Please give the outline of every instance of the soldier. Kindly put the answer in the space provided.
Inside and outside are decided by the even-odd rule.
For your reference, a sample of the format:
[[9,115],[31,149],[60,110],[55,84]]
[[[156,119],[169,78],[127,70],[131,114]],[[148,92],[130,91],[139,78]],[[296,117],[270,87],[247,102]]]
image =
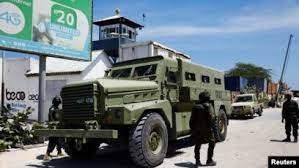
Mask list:
[[[48,146],[47,151],[44,157],[44,160],[49,160],[51,156],[50,154],[55,148],[56,147],[58,152],[57,155],[58,156],[63,156],[63,154],[61,150],[62,148],[62,144],[60,139],[56,137],[49,137],[49,142]],[[59,96],[55,96],[52,101],[52,105],[49,110],[49,121],[58,121],[59,119],[59,106],[61,103],[61,98],[60,100]]]
[[216,142],[214,131],[214,126],[216,118],[215,112],[213,107],[210,102],[210,94],[206,91],[199,94],[199,104],[195,105],[195,106],[192,110],[192,112],[189,124],[192,134],[192,138],[195,144],[194,153],[195,154],[196,166],[197,167],[202,165],[200,161],[200,149],[202,144],[206,144],[207,143],[209,144],[208,151],[208,155],[206,165],[209,166],[215,166],[216,162],[211,158],[213,158],[213,154]]
[[299,111],[298,104],[296,101],[292,100],[292,95],[291,93],[287,93],[285,96],[286,100],[283,104],[282,115],[282,123],[283,123],[285,119],[285,130],[287,137],[287,138],[282,141],[285,142],[289,142],[292,140],[290,139],[291,133],[291,129],[293,129],[294,142],[297,142],[298,132],[298,127]]

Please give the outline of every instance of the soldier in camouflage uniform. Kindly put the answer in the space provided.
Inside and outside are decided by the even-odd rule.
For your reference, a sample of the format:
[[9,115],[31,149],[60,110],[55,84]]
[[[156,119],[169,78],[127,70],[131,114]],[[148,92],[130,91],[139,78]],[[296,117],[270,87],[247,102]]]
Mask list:
[[[44,157],[44,160],[49,160],[51,156],[50,154],[55,148],[56,147],[58,154],[57,152],[57,156],[63,156],[62,150],[62,144],[61,139],[60,139],[56,137],[49,137],[49,142],[48,146],[47,151]],[[49,121],[58,121],[59,119],[59,106],[61,103],[61,98],[60,100],[59,96],[55,96],[52,101],[52,105],[50,109],[49,110]]]
[[287,138],[282,141],[286,142],[290,142],[291,140],[290,138],[292,127],[293,129],[294,142],[297,142],[298,132],[298,127],[299,111],[298,104],[296,101],[292,100],[292,95],[291,93],[287,93],[285,96],[286,100],[283,104],[282,115],[282,123],[283,123],[285,119],[285,130],[287,137]]
[[211,103],[210,102],[210,94],[207,92],[203,92],[199,94],[199,104],[196,104],[192,110],[192,113],[189,124],[192,132],[192,138],[195,144],[194,152],[195,156],[196,164],[197,167],[202,165],[200,161],[200,149],[202,144],[206,144],[207,143],[209,144],[208,151],[208,156],[206,164],[208,166],[215,166],[216,162],[212,159],[215,146],[216,142],[215,133],[213,130],[216,117],[214,109]]

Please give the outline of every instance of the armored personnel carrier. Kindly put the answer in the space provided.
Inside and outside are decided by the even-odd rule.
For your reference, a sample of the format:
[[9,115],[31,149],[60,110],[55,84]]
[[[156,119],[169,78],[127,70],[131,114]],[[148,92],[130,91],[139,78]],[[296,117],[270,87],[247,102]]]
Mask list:
[[229,92],[225,91],[224,86],[224,73],[204,66],[198,65],[178,59],[172,59],[159,56],[145,58],[132,60],[115,64],[111,70],[107,71],[104,78],[87,81],[83,81],[66,85],[61,91],[62,103],[62,108],[60,120],[51,128],[47,129],[37,130],[35,133],[41,136],[58,137],[64,138],[66,146],[65,147],[66,152],[72,157],[91,156],[95,154],[96,150],[101,143],[106,143],[121,144],[127,147],[131,157],[135,164],[144,167],[153,167],[162,163],[170,145],[180,139],[190,136],[189,121],[193,105],[198,101],[199,92],[206,91],[210,92],[212,99],[212,103],[217,113],[218,119],[219,134],[222,141],[226,138],[228,119],[231,113],[230,100]]

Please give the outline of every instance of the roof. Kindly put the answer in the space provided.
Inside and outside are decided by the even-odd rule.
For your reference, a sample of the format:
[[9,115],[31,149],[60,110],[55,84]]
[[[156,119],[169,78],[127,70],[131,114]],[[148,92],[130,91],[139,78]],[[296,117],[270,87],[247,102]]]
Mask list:
[[121,23],[131,27],[134,28],[143,28],[144,26],[139,24],[136,22],[132,20],[127,18],[120,15],[116,15],[109,17],[92,22],[96,25],[100,26],[104,26],[113,24],[117,24]]
[[[84,61],[68,60],[60,58],[48,57],[47,56],[46,67],[46,72],[48,76],[55,75],[77,74],[79,74],[85,69],[99,56],[104,52],[103,50],[99,50],[97,51],[93,51],[92,54],[92,60],[90,61]],[[39,72],[39,60],[30,58],[30,72],[29,70],[26,74],[26,76],[38,76]]]

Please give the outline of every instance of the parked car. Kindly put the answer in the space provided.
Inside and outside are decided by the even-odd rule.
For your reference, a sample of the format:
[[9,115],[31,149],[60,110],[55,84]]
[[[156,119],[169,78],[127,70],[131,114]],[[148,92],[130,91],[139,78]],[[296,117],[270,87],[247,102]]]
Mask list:
[[241,117],[248,116],[251,118],[253,118],[255,113],[259,115],[260,116],[262,116],[263,109],[263,105],[260,103],[259,103],[257,98],[255,94],[242,94],[237,96],[236,97],[235,101],[232,105],[232,112],[231,116],[234,117]]

